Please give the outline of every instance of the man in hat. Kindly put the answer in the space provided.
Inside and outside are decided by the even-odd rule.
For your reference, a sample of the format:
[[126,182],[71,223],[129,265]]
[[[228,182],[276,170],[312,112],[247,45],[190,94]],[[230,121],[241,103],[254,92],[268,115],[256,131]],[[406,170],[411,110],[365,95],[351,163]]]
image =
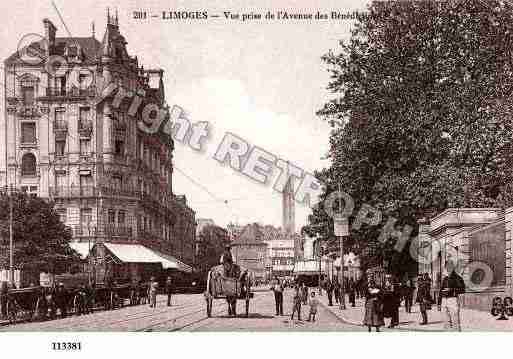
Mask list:
[[226,277],[231,277],[232,275],[233,259],[230,249],[231,249],[231,245],[226,245],[223,253],[221,257],[220,261],[224,268],[224,272]]
[[67,316],[67,304],[68,294],[65,288],[63,283],[59,283],[56,292],[56,303],[57,307],[60,311],[61,317],[64,318]]
[[465,293],[465,284],[463,278],[457,274],[455,265],[452,261],[448,261],[445,263],[444,274],[439,295],[439,301],[442,305],[446,314],[446,320],[445,327],[452,330],[461,331],[460,304],[459,296]]
[[171,306],[171,302],[172,290],[172,280],[170,276],[168,276],[165,284],[165,288],[167,297],[167,306]]
[[155,277],[151,277],[149,286],[148,291],[149,302],[150,302],[149,306],[153,308],[156,308],[156,299],[158,286],[158,282],[155,279]]

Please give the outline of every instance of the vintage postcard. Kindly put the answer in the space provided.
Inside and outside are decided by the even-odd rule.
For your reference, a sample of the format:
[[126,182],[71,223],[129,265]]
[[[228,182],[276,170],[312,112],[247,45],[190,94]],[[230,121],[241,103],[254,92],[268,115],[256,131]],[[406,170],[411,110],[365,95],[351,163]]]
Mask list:
[[[0,102],[0,331],[5,333],[154,332],[371,332],[403,333],[464,332],[511,332],[513,328],[512,234],[513,219],[513,3],[499,0],[403,1],[216,1],[112,0],[19,0],[2,3]],[[52,342],[52,351],[82,351],[83,342],[69,340]]]

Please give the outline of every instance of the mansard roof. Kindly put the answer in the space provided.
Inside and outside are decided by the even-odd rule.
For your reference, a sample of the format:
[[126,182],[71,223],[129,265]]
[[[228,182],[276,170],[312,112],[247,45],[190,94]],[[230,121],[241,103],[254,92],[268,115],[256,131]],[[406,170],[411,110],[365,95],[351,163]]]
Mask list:
[[[101,43],[93,37],[57,37],[55,41],[55,45],[52,50],[51,55],[55,55],[64,56],[66,47],[76,45],[80,46],[81,54],[86,61],[95,61],[99,50],[101,46]],[[43,60],[45,56],[44,43],[47,40],[40,40],[30,44],[31,51],[35,51],[40,54]],[[20,54],[23,54],[26,47],[10,55],[5,61],[6,64],[13,64],[21,61]]]

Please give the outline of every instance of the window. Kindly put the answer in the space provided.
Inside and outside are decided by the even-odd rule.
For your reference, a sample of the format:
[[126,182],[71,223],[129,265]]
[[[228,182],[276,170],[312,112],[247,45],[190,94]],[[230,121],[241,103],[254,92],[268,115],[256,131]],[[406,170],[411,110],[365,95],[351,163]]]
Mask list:
[[124,210],[120,210],[119,212],[118,210],[118,223],[119,225],[123,225],[125,224],[125,220],[126,214]]
[[118,175],[116,175],[112,177],[112,181],[114,186],[114,188],[118,189],[122,189],[122,177]]
[[36,174],[36,157],[31,153],[26,153],[22,158],[22,164],[21,166],[22,176],[35,176]]
[[80,139],[80,155],[82,156],[86,156],[90,154],[90,140],[86,139]]
[[66,141],[58,140],[56,140],[55,143],[55,155],[58,156],[63,156],[65,155],[65,151]]
[[59,216],[61,222],[64,223],[67,221],[67,212],[66,208],[60,208],[62,209],[57,209],[57,213]]
[[82,225],[86,225],[92,222],[92,209],[90,208],[81,208],[80,211],[80,220]]
[[84,188],[93,186],[93,177],[89,174],[81,175],[80,176],[80,187]]
[[55,111],[55,117],[54,126],[54,130],[66,130],[67,128],[67,124],[65,120],[65,109],[63,108],[56,108]]
[[79,112],[79,118],[82,126],[83,125],[87,123],[85,121],[89,120],[90,108],[88,107],[80,107]]
[[67,54],[68,52],[68,56],[73,57],[79,56],[78,55],[78,50],[76,46],[69,46],[68,49]]
[[66,77],[64,76],[60,76],[62,77],[58,77],[55,79],[56,91],[58,95],[65,95],[66,87]]
[[21,125],[21,143],[24,144],[32,144],[36,143],[36,126],[35,122],[22,122]]
[[115,143],[115,155],[119,156],[123,156],[124,154],[124,141],[118,140],[116,140]]
[[34,86],[22,86],[21,91],[23,103],[26,105],[33,105],[34,103],[34,95],[35,89],[34,91]]
[[25,193],[26,193],[32,197],[36,197],[37,196],[38,188],[37,186],[21,186],[21,191]]
[[109,210],[108,213],[108,223],[110,224],[114,224],[115,222],[115,211],[113,210]]
[[64,190],[67,184],[67,177],[65,172],[60,172],[55,174],[55,180],[56,188],[58,192],[64,192]]

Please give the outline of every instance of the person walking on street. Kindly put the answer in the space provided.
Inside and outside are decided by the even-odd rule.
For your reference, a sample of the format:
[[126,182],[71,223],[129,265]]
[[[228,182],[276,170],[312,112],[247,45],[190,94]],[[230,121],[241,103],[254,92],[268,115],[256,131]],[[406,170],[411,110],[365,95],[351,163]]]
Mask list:
[[354,280],[351,278],[348,283],[348,295],[349,303],[351,303],[351,307],[355,307],[356,295],[356,287],[355,289],[356,284]]
[[283,285],[278,278],[279,277],[275,277],[275,279],[273,283],[272,289],[274,293],[276,309],[276,316],[283,315],[283,289],[284,291]]
[[67,304],[68,294],[65,288],[63,283],[59,283],[56,293],[56,301],[57,307],[60,311],[61,318],[65,318],[67,315]]
[[0,286],[0,317],[5,318],[7,315],[7,307],[8,291],[8,287],[7,282],[3,281]]
[[165,288],[166,293],[167,297],[167,305],[168,307],[171,306],[171,302],[172,290],[172,280],[170,276],[168,276],[166,281]]
[[332,281],[328,278],[326,282],[326,291],[328,298],[328,305],[331,306],[333,305],[333,291],[334,289]]
[[334,296],[336,304],[337,304],[340,302],[341,288],[340,284],[338,280],[338,278],[336,278],[334,282]]
[[419,275],[418,280],[418,288],[416,302],[419,303],[419,308],[421,313],[422,319],[421,325],[428,325],[428,319],[427,310],[429,310],[433,301],[431,297],[429,280],[424,280],[423,276]]
[[364,319],[363,323],[368,327],[368,331],[371,332],[372,331],[372,327],[376,327],[376,332],[379,332],[381,326],[384,326],[383,311],[383,300],[382,302],[383,293],[380,287],[375,284],[374,278],[370,276],[368,285],[365,292],[365,312]]
[[312,291],[310,295],[309,301],[308,303],[310,308],[308,321],[310,322],[311,321],[315,322],[315,318],[317,311],[317,310],[319,303],[318,298],[317,300],[315,291]]
[[301,321],[301,305],[302,299],[300,290],[299,286],[294,287],[293,303],[293,307],[291,316],[291,320],[295,319],[294,318],[294,314],[297,313],[298,320]]
[[411,311],[413,303],[413,299],[415,288],[415,286],[412,279],[408,279],[405,284],[404,289],[405,310],[407,313],[411,313]]
[[149,306],[152,308],[156,308],[156,299],[157,295],[158,283],[155,279],[154,277],[151,277],[149,286],[148,291]]
[[305,283],[302,283],[301,291],[302,299],[302,304],[305,305],[307,304],[308,298],[308,288]]
[[383,290],[383,302],[384,306],[383,310],[383,314],[385,318],[391,318],[390,323],[388,327],[393,329],[399,322],[399,294],[397,286],[393,281],[392,275],[386,275]]
[[465,284],[462,277],[456,273],[454,264],[450,261],[446,263],[444,276],[442,282],[439,296],[440,296],[439,302],[441,302],[445,312],[446,316],[445,328],[458,331],[461,331],[460,302],[459,296],[465,293]]

